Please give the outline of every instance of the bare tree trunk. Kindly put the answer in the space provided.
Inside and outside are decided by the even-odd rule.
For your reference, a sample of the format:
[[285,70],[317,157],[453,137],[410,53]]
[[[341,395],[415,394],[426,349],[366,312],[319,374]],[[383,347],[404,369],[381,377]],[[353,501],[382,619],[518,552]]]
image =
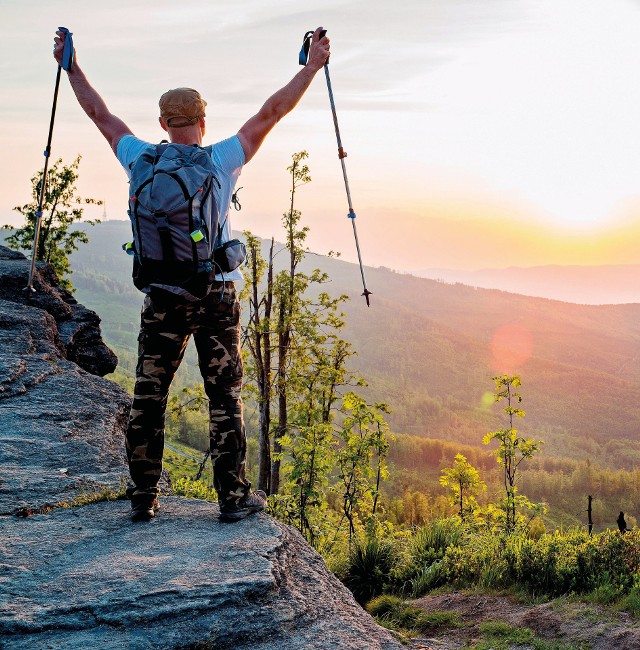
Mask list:
[[[282,449],[280,442],[281,437],[286,434],[288,423],[287,400],[287,378],[286,369],[288,354],[288,332],[283,332],[280,328],[284,329],[284,310],[287,308],[280,302],[280,317],[278,339],[278,378],[277,382],[278,392],[278,422],[273,441],[273,449],[274,455],[280,454]],[[271,488],[273,494],[277,494],[279,490],[280,480],[280,467],[281,463],[278,456],[272,461],[271,470]]]
[[[256,381],[258,389],[259,426],[258,449],[258,488],[270,494],[270,476],[271,454],[270,427],[271,415],[270,410],[272,389],[271,382],[271,349],[269,332],[272,298],[272,262],[273,240],[270,253],[266,295],[261,299],[259,292],[258,248],[260,243],[254,242],[254,247],[250,252],[251,279],[250,318],[252,329],[249,344],[250,350],[255,362],[256,374]],[[261,318],[260,310],[264,303],[264,318]]]

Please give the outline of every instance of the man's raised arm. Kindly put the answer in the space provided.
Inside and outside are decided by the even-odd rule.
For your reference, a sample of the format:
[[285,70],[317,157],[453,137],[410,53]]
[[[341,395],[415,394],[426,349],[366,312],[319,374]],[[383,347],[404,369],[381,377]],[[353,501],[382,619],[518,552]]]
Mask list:
[[[74,61],[68,75],[71,86],[81,107],[107,140],[115,153],[119,141],[124,135],[133,134],[125,123],[119,118],[110,113],[104,101],[94,88],[90,85],[86,77],[78,65],[74,51]],[[60,66],[64,45],[65,33],[58,31],[54,40],[54,57]]]
[[324,65],[330,53],[329,40],[326,36],[319,38],[322,27],[318,27],[313,36],[307,65],[295,75],[291,81],[267,100],[258,113],[244,124],[238,133],[238,137],[242,146],[245,156],[245,163],[249,161],[256,153],[267,135],[280,119],[292,110],[297,104],[309,86],[315,75]]

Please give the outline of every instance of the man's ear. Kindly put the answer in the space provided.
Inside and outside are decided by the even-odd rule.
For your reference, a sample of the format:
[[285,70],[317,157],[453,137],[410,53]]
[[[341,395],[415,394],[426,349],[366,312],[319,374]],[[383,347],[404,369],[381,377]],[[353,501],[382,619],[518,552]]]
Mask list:
[[206,128],[205,119],[203,118],[202,117],[199,121],[199,125],[201,129],[203,137],[207,129]]
[[162,117],[159,117],[159,122],[161,126],[164,131],[168,132],[168,128]]

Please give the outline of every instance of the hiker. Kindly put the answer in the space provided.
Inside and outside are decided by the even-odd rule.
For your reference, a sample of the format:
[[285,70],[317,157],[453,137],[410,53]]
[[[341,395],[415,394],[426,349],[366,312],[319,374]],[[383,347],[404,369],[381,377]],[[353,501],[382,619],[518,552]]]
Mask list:
[[[164,417],[170,384],[183,356],[189,337],[193,334],[210,411],[210,448],[214,471],[214,484],[218,494],[221,521],[237,521],[266,507],[266,494],[261,491],[251,491],[251,485],[245,476],[246,440],[242,411],[241,390],[243,372],[240,349],[240,309],[234,283],[242,275],[236,270],[223,275],[210,273],[211,289],[207,296],[194,300],[190,294],[187,298],[172,290],[143,288],[146,294],[142,308],[135,390],[126,437],[126,449],[133,486],[127,490],[134,521],[147,521],[154,517],[159,507],[157,498],[164,444]],[[220,244],[230,241],[231,229],[229,209],[235,185],[243,165],[252,159],[275,124],[295,107],[329,56],[329,40],[318,27],[313,36],[308,63],[287,84],[268,99],[256,114],[247,121],[236,134],[205,149],[213,162],[215,181],[211,185],[219,217],[217,230]],[[104,101],[91,85],[75,59],[68,77],[79,104],[104,136],[130,179],[139,158],[150,151],[158,158],[160,147],[136,138],[124,122],[109,111]],[[197,91],[189,88],[178,88],[166,92],[160,99],[160,125],[167,133],[173,149],[195,158],[202,151],[192,145],[202,146],[206,128],[205,102]],[[58,30],[54,43],[54,59],[61,64],[65,34]],[[192,238],[202,237],[199,231],[193,231]]]

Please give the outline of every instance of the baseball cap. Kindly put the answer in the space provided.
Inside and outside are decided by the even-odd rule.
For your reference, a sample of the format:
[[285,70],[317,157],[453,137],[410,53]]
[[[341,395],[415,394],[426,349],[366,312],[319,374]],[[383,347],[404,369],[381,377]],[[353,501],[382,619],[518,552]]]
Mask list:
[[177,128],[188,126],[195,124],[202,118],[205,117],[205,109],[206,103],[198,92],[191,88],[176,88],[168,91],[163,94],[159,100],[160,114],[167,126]]

